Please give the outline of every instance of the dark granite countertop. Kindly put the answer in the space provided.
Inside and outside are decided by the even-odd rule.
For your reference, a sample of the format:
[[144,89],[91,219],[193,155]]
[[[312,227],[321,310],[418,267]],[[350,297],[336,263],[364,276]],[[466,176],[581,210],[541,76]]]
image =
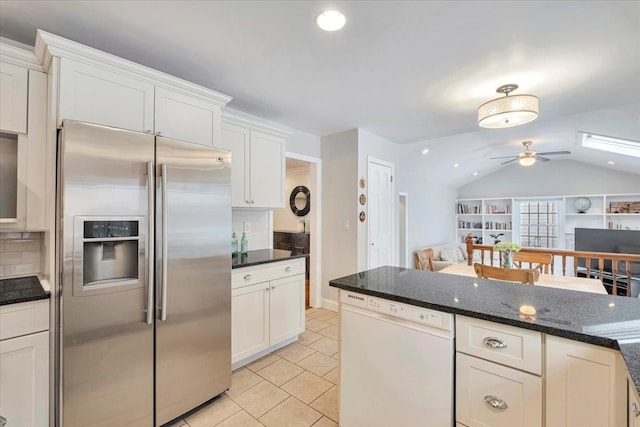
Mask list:
[[[491,321],[537,331],[569,339],[620,350],[637,389],[640,394],[640,303],[639,299],[504,282],[447,274],[386,266],[329,281],[330,286],[408,304]],[[521,317],[518,308],[523,305],[533,306],[537,312],[534,318]]]
[[36,276],[29,276],[27,277],[4,279],[0,279],[0,306],[17,303],[50,298],[50,292],[45,292]]
[[237,255],[232,257],[232,269],[239,268],[268,263],[282,261],[289,259],[305,257],[309,256],[309,254],[298,254],[292,255],[291,251],[275,249],[267,249],[263,250],[248,251],[248,255],[244,256]]

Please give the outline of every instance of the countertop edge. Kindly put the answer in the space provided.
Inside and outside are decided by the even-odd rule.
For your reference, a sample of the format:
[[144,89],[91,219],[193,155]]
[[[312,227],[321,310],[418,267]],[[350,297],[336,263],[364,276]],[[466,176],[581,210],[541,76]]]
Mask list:
[[293,259],[308,257],[311,254],[296,254],[291,256],[276,259],[272,259],[256,261],[250,263],[239,265],[232,265],[232,270],[259,265],[272,263],[285,261]]

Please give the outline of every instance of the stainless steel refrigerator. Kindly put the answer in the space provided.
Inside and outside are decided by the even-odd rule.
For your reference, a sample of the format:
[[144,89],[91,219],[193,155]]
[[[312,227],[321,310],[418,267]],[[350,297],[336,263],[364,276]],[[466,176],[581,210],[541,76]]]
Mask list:
[[60,278],[58,288],[58,422],[65,427],[86,426],[160,426],[227,390],[231,380],[231,259],[230,255],[231,213],[230,152],[152,135],[79,122],[65,121],[60,134],[58,150],[58,254]]

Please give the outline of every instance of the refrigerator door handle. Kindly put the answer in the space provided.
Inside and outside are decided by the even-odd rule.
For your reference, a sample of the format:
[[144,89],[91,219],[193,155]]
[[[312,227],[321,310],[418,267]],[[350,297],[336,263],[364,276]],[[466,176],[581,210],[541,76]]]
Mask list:
[[146,241],[147,241],[146,260],[148,270],[147,271],[147,298],[146,321],[147,324],[152,324],[154,313],[153,305],[154,273],[154,261],[153,263],[155,249],[154,246],[154,233],[155,227],[154,220],[155,214],[154,209],[155,175],[153,162],[147,162],[148,190],[148,210],[147,214],[148,230]]
[[168,230],[167,205],[167,164],[161,164],[161,187],[162,209],[162,269],[161,292],[161,306],[160,321],[166,321],[167,317],[167,273],[168,269],[167,267],[168,241],[167,234]]

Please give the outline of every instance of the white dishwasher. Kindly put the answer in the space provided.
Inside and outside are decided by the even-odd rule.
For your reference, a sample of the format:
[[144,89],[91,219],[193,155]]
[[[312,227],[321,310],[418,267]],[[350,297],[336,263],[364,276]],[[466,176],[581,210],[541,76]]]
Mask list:
[[342,290],[340,294],[341,304],[340,427],[413,427],[452,427],[454,422],[454,341],[453,315]]

